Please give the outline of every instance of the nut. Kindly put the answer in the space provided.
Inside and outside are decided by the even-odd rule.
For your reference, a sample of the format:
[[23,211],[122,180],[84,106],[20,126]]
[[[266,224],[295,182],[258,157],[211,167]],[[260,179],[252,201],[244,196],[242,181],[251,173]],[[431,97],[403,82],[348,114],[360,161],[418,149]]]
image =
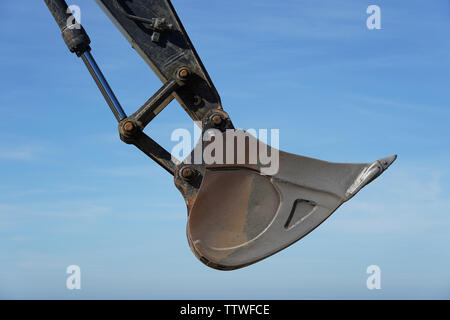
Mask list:
[[178,72],[178,77],[182,79],[184,79],[188,78],[190,73],[188,69],[186,68],[181,68]]

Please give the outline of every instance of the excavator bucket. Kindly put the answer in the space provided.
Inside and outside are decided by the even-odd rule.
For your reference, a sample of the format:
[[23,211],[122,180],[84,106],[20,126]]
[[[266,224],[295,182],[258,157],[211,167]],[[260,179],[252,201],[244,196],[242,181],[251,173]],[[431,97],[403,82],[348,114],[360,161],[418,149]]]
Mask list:
[[[194,254],[207,266],[222,270],[231,270],[247,266],[263,259],[287,247],[300,239],[316,228],[340,206],[386,170],[397,159],[395,155],[368,163],[334,163],[292,154],[274,148],[245,131],[235,129],[228,114],[223,110],[219,96],[210,78],[173,7],[169,0],[95,0],[161,80],[164,85],[132,115],[127,116],[104,77],[91,54],[90,41],[84,29],[74,19],[64,0],[44,0],[52,13],[61,30],[63,38],[70,50],[82,58],[118,122],[120,138],[126,143],[134,145],[174,176],[174,181],[185,200],[188,212],[187,231],[188,242]],[[177,100],[190,117],[201,127],[202,137],[187,158],[180,162],[142,131],[173,99]]]
[[[194,196],[182,187],[183,179],[177,176],[174,180],[187,201],[188,211],[187,237],[192,250],[199,259],[208,266],[222,270],[231,270],[249,265],[267,257],[287,247],[308,234],[323,222],[342,204],[351,198],[362,188],[376,178],[392,164],[396,156],[387,157],[371,163],[333,163],[292,154],[269,147],[246,132],[239,130],[228,136],[223,132],[220,145],[232,145],[232,153],[239,153],[230,138],[245,141],[243,161],[239,161],[235,155],[232,162],[221,164],[200,165],[195,169],[202,177]],[[274,173],[258,161],[254,162],[249,161],[255,153],[260,154],[262,149],[272,155],[278,154],[278,168]],[[229,149],[224,147],[221,153],[226,160]],[[207,145],[199,143],[196,148],[206,149]],[[188,160],[201,151],[195,150]],[[252,146],[257,146],[254,151],[250,152]],[[195,185],[195,177],[190,181]],[[193,168],[189,164],[184,168]]]

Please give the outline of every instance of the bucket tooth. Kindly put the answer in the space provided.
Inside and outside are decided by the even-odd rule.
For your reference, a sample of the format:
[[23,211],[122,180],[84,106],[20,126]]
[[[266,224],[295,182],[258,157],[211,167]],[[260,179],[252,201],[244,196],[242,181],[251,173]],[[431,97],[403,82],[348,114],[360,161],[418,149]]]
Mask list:
[[397,159],[397,155],[393,155],[377,160],[364,169],[360,174],[355,180],[353,184],[347,189],[345,202],[350,199],[365,186],[371,182],[380,175]]

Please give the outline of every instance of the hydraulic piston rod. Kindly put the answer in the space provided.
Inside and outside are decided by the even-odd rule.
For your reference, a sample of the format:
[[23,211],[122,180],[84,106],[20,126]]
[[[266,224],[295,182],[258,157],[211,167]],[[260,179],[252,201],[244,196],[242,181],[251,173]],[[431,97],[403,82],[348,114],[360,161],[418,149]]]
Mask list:
[[101,71],[92,55],[89,51],[85,51],[81,56],[81,57],[101,92],[114,115],[119,122],[127,117],[125,113],[115,95]]

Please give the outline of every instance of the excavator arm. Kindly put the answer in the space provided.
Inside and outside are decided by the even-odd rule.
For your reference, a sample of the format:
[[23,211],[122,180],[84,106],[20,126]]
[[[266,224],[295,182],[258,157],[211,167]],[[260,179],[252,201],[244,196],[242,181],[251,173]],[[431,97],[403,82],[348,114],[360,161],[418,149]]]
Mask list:
[[[175,184],[185,200],[188,212],[187,225],[187,240],[195,256],[207,266],[222,270],[231,270],[247,266],[270,256],[301,239],[327,219],[337,208],[350,199],[365,186],[382,174],[396,159],[395,155],[367,163],[334,163],[292,154],[270,147],[244,130],[235,130],[228,114],[223,110],[219,95],[186,32],[170,0],[95,0],[162,82],[162,86],[141,106],[132,114],[127,116],[91,54],[90,40],[84,28],[74,19],[64,0],[44,0],[60,28],[64,40],[70,51],[81,57],[118,122],[119,135],[122,141],[135,146],[173,175]],[[142,131],[173,99],[177,100],[187,114],[201,126],[202,136],[188,157],[179,163],[171,154]],[[263,154],[276,155],[277,162],[275,170],[269,170]],[[213,150],[214,157],[205,157],[205,150]]]

